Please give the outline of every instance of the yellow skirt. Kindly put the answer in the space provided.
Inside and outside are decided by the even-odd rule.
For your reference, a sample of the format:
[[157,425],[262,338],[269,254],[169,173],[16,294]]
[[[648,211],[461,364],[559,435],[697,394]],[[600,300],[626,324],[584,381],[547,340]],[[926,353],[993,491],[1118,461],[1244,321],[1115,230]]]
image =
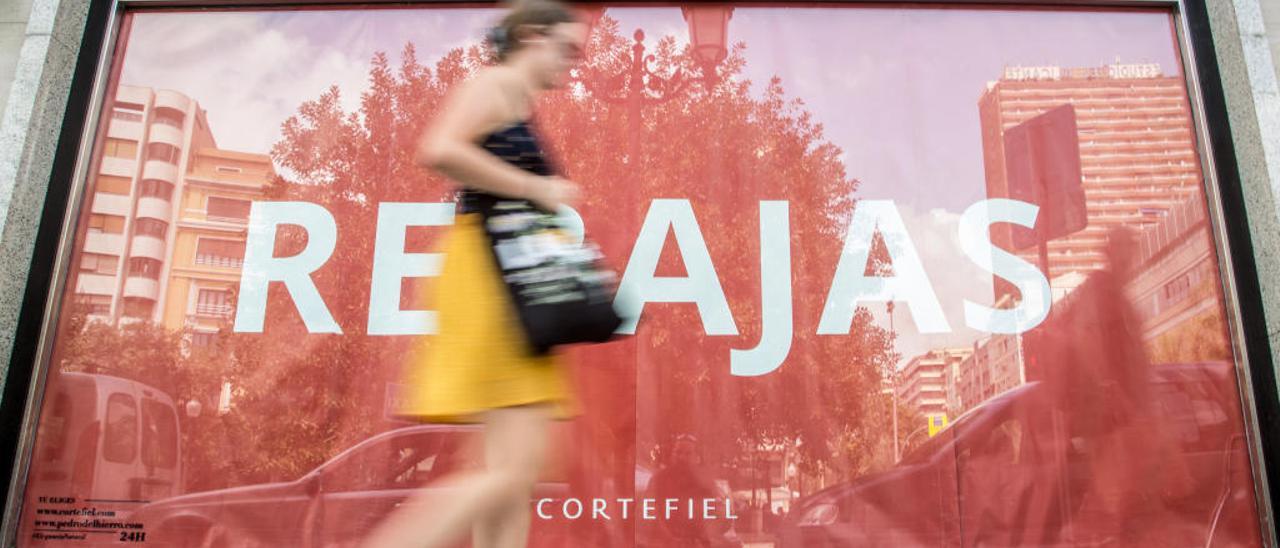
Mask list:
[[551,403],[555,418],[568,419],[578,414],[578,406],[563,357],[557,353],[536,357],[530,351],[509,294],[497,268],[479,214],[458,214],[443,241],[443,266],[430,302],[425,308],[436,310],[437,335],[423,338],[412,353],[407,374],[408,393],[400,416],[426,422],[478,422],[483,411],[495,408],[538,403]]

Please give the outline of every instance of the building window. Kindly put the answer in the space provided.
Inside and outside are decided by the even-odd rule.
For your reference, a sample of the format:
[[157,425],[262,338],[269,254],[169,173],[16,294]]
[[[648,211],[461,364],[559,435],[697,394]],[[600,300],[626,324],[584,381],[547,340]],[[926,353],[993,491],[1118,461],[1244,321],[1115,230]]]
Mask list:
[[120,195],[126,195],[130,194],[131,184],[131,179],[124,177],[105,175],[99,175],[95,183],[95,192]]
[[149,160],[154,160],[161,161],[176,165],[178,164],[180,157],[180,152],[178,148],[165,143],[150,143],[147,147],[147,156]]
[[143,426],[141,440],[142,460],[145,465],[152,467],[171,469],[177,464],[178,444],[178,433],[176,417],[172,407],[150,398],[143,398],[142,403],[142,421]]
[[81,257],[80,269],[85,272],[108,275],[114,275],[118,267],[119,257],[112,255],[92,253],[84,253]]
[[196,315],[222,317],[227,316],[232,312],[231,293],[223,289],[200,289],[197,295],[196,311]]
[[157,124],[169,126],[178,129],[182,129],[182,123],[174,118],[166,116],[157,116],[153,121]]
[[183,128],[185,116],[182,112],[169,108],[157,108],[153,119],[154,123],[166,125],[179,129]]
[[135,235],[141,235],[150,236],[163,239],[167,233],[168,223],[156,219],[148,218],[138,218],[135,225]]
[[159,277],[162,265],[161,261],[144,257],[134,257],[129,259],[129,275],[142,277],[152,279],[158,279]]
[[212,196],[208,198],[206,210],[207,217],[212,218],[217,218],[241,220],[248,220],[251,202],[247,200],[234,199],[221,197]]
[[79,306],[83,308],[86,314],[93,315],[106,316],[110,314],[110,310],[112,297],[109,295],[82,294],[77,296],[76,301]]
[[144,112],[145,106],[141,104],[124,101],[118,101],[113,104],[113,109],[125,112],[140,113]]
[[145,179],[141,182],[140,189],[140,195],[144,197],[150,197],[159,198],[165,200],[171,200],[174,185],[168,182],[154,179]]
[[154,301],[148,299],[132,297],[127,297],[123,299],[123,315],[132,318],[146,319],[150,317],[154,308]]
[[1190,278],[1189,274],[1184,274],[1162,286],[1162,296],[1165,303],[1170,304],[1178,302],[1182,300],[1189,294],[1190,284]]
[[104,144],[104,154],[109,157],[126,158],[135,158],[137,154],[137,141],[112,138],[107,138]]
[[133,397],[125,394],[117,393],[110,396],[107,403],[106,422],[103,438],[103,458],[108,461],[119,463],[131,463],[135,459],[138,433],[137,422],[137,412]]
[[238,268],[243,265],[244,249],[244,242],[232,240],[202,238],[198,240],[195,261],[196,265],[203,265]]
[[116,106],[112,112],[112,118],[118,120],[130,122],[141,122],[143,119],[143,115],[141,111],[137,111],[121,107],[122,106]]
[[95,214],[91,214],[89,218],[89,232],[98,232],[112,234],[122,234],[124,230],[124,217],[112,215]]

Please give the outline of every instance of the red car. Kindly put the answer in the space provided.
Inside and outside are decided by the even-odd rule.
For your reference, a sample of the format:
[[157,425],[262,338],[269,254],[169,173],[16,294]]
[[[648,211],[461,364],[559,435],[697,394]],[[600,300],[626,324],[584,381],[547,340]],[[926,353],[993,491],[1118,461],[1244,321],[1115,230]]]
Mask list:
[[[478,427],[447,425],[421,425],[397,429],[374,436],[341,453],[295,481],[254,485],[190,494],[159,501],[140,508],[130,519],[143,523],[149,544],[177,547],[344,547],[357,545],[366,533],[425,483],[470,463],[464,447],[479,433]],[[563,546],[566,524],[562,521],[533,519],[531,546]],[[562,483],[539,483],[532,499],[563,497],[568,487]]]
[[[1167,443],[1163,448],[1116,440],[1141,429],[1118,430],[1097,438],[1067,433],[1072,410],[1057,409],[1045,384],[1032,382],[1009,391],[966,413],[890,470],[830,487],[801,499],[780,531],[780,547],[881,546],[1261,546],[1254,490],[1234,376],[1230,363],[1212,362],[1154,366],[1150,395],[1156,421],[1141,426],[1158,428]],[[1134,462],[1153,463],[1152,468],[1131,476],[1182,478],[1179,482],[1126,477]],[[1153,470],[1172,462],[1180,463],[1175,474]],[[1141,494],[1133,487],[1146,482]]]

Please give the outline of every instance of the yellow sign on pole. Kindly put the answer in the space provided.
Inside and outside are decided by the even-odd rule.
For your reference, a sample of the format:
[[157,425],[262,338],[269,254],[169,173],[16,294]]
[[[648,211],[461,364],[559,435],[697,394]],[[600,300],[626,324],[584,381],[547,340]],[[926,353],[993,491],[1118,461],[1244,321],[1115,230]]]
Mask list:
[[942,415],[932,415],[928,416],[928,434],[931,438],[948,425],[948,417],[944,414]]

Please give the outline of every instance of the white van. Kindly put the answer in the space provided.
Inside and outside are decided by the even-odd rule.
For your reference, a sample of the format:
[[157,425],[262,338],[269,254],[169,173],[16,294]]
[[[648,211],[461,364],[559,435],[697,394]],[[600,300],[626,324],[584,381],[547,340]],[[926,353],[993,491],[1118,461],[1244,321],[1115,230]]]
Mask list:
[[172,398],[158,389],[139,382],[107,375],[67,372],[52,379],[46,393],[29,483],[30,489],[43,496],[71,496],[81,501],[116,507],[126,511],[144,503],[181,494],[182,460],[177,414]]

